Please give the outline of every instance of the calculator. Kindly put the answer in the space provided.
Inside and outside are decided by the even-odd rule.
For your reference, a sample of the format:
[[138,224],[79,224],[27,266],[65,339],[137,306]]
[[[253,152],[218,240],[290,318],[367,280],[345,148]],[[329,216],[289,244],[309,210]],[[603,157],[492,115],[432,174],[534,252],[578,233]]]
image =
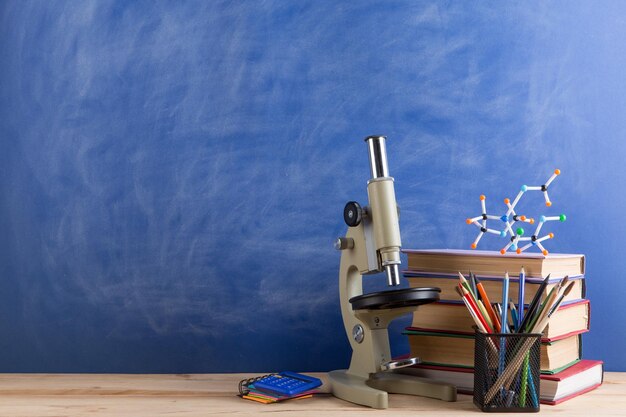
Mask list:
[[313,377],[293,372],[285,371],[265,377],[254,382],[253,385],[255,389],[271,391],[282,395],[289,396],[296,395],[313,389],[318,387],[323,384],[320,379]]

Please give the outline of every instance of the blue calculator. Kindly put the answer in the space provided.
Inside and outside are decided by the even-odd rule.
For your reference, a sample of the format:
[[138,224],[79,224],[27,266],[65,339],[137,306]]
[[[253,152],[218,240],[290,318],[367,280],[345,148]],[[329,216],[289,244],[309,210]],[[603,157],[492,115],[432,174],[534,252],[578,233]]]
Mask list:
[[258,390],[266,390],[286,396],[291,396],[314,389],[322,385],[321,379],[293,372],[288,371],[268,376],[258,380],[253,383],[254,388]]

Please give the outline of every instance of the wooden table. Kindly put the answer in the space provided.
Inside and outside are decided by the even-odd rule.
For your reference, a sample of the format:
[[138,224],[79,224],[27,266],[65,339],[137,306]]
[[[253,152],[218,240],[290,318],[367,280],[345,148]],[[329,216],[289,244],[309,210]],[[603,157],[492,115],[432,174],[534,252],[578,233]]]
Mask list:
[[[375,410],[354,405],[328,395],[277,404],[265,405],[243,400],[235,396],[239,380],[253,375],[245,374],[142,375],[79,374],[0,374],[0,415],[13,417],[30,416],[171,416],[214,416],[218,415],[253,416],[264,414],[283,416],[319,416],[328,417],[336,415],[363,416],[413,415],[421,417],[479,414],[479,410],[474,407],[469,396],[459,395],[459,400],[454,403],[404,395],[390,395],[390,409],[384,410]],[[562,416],[626,416],[626,373],[606,373],[604,385],[594,391],[556,406],[541,406],[541,414],[558,414]],[[325,380],[327,374],[312,374]]]

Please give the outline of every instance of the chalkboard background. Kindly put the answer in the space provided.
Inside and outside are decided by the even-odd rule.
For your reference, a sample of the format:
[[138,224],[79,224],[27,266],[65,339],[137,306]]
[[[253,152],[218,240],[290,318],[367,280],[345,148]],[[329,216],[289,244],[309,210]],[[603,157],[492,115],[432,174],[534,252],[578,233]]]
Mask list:
[[[388,1],[140,2],[113,1],[55,2],[7,1],[0,8],[0,372],[202,372],[300,370],[327,370],[347,367],[350,353],[339,313],[337,281],[339,254],[332,247],[333,240],[345,232],[341,209],[347,200],[365,201],[369,170],[364,135],[387,134],[390,171],[395,178],[404,248],[467,248],[477,233],[463,219],[479,211],[479,194],[486,194],[491,208],[501,210],[503,197],[514,197],[521,184],[541,185],[556,167],[563,170],[550,192],[555,205],[547,210],[539,193],[524,198],[529,210],[568,215],[567,223],[549,224],[556,237],[546,245],[550,251],[587,254],[588,295],[592,304],[592,330],[585,338],[585,357],[606,360],[607,369],[626,371],[622,304],[626,290],[625,224],[626,66],[626,3],[556,2],[489,3]],[[407,319],[394,323],[392,335],[393,353],[405,353],[409,346],[400,332]],[[480,244],[486,250],[504,246],[497,236],[486,236]],[[384,287],[383,276],[366,278],[367,290]]]

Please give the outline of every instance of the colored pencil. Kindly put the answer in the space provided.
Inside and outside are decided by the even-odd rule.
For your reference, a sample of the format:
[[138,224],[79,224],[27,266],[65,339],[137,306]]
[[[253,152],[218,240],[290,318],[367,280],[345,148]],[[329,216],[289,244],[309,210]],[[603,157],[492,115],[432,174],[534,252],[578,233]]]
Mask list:
[[479,295],[477,291],[475,278],[474,273],[473,275],[471,271],[469,271],[469,277],[470,277],[469,281],[470,287],[474,296],[477,301],[479,297]]
[[489,316],[488,312],[482,302],[476,297],[472,291],[471,286],[467,279],[463,275],[463,274],[459,272],[459,276],[460,282],[461,287],[465,289],[469,295],[470,299],[473,301],[473,305],[476,305],[477,311],[479,315],[486,323],[488,329],[493,329],[494,327],[493,323]]
[[519,325],[523,320],[524,315],[524,311],[525,281],[525,271],[523,265],[519,274],[518,297],[518,308],[517,306],[518,325],[516,331],[520,331]]
[[459,288],[461,289],[463,296],[468,302],[472,309],[476,314],[481,323],[484,327],[486,333],[492,333],[492,330],[480,312],[479,308],[475,302],[472,298],[470,292],[461,284],[459,284]]
[[[508,333],[508,322],[507,318],[508,306],[509,278],[508,272],[506,272],[503,282],[502,289],[502,302],[501,325],[501,333]],[[502,376],[505,370],[506,346],[505,337],[500,336],[500,345],[499,360],[498,373],[499,377]]]
[[481,297],[488,314],[489,315],[494,326],[496,332],[500,332],[500,324],[495,312],[488,297],[483,285],[475,275],[474,276],[475,280],[477,289]]
[[481,300],[476,300],[477,304],[486,322],[489,324],[490,328],[495,330],[495,327],[492,320],[491,319],[485,306]]
[[471,316],[478,328],[478,329],[484,333],[487,333],[486,329],[481,321],[478,317],[476,313],[472,308],[469,303],[467,299],[463,294],[460,287],[455,287],[455,289],[460,296],[462,300],[466,306]]
[[507,271],[503,280],[502,293],[502,328],[501,333],[509,333],[508,324],[508,305],[509,283],[509,275]]

